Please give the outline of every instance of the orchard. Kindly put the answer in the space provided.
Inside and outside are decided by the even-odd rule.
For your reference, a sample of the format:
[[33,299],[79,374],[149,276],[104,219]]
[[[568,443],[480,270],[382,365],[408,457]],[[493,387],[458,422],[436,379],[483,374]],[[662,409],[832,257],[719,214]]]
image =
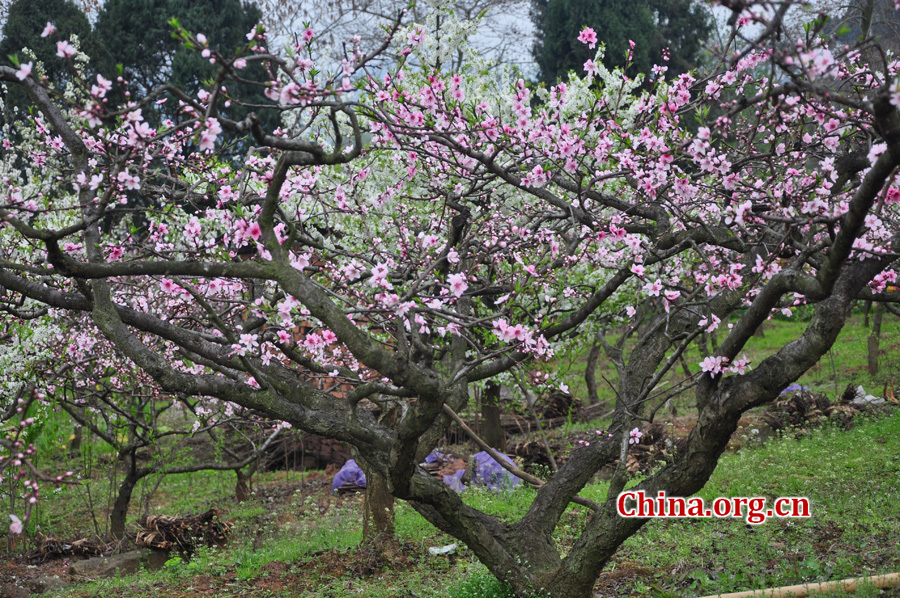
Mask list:
[[[216,68],[196,95],[170,85],[135,91],[123,75],[93,72],[76,39],[55,40],[66,81],[52,86],[40,63],[19,52],[16,66],[0,67],[0,80],[27,93],[28,109],[3,129],[0,264],[4,327],[29,335],[29,347],[4,370],[4,392],[26,402],[94,393],[72,407],[76,416],[100,399],[120,404],[138,387],[204,405],[193,431],[243,414],[345,442],[355,449],[368,476],[462,544],[518,595],[585,598],[620,545],[648,521],[618,516],[615,501],[629,479],[624,465],[636,428],[662,415],[661,408],[674,396],[692,396],[698,421],[675,459],[630,489],[687,497],[704,487],[745,411],[771,402],[829,352],[857,301],[896,302],[900,187],[900,63],[867,41],[837,45],[824,36],[825,14],[790,30],[791,2],[733,3],[729,34],[702,70],[669,77],[665,60],[637,77],[627,68],[635,49],[603,47],[590,27],[577,36],[594,57],[555,86],[535,87],[509,69],[493,70],[468,48],[469,24],[447,15],[414,25],[401,14],[385,28],[382,46],[367,52],[347,39],[342,63],[319,62],[319,38],[308,27],[283,49],[270,47],[264,26],[255,27],[238,50],[214,47],[203,34],[171,25],[183,45]],[[512,524],[480,511],[420,467],[478,386],[503,383],[538,392],[561,385],[552,365],[562,351],[586,351],[599,330],[606,358],[618,372],[611,432],[583,445],[539,488],[526,514]],[[567,508],[604,465],[619,460],[605,502],[580,500],[586,523],[574,543],[562,549],[550,538]],[[745,344],[771,316],[788,317],[801,308],[811,315],[801,335],[754,362],[745,356]],[[15,403],[6,418],[16,430],[0,442],[0,466],[34,481]],[[676,388],[659,384],[693,348],[714,339],[711,351]],[[625,70],[604,68],[603,53],[625,54]],[[173,117],[154,126],[145,117],[162,104]],[[246,101],[235,90],[256,88],[267,99]],[[243,76],[251,66],[265,70],[264,82]],[[625,331],[607,343],[603,332],[617,326]]]

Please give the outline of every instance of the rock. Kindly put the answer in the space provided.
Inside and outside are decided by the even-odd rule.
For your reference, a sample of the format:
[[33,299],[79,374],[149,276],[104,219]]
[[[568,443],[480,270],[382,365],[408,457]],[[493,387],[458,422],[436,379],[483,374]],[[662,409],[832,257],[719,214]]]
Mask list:
[[58,576],[41,576],[41,577],[28,581],[28,587],[32,593],[39,594],[68,587],[70,583],[62,579]]
[[428,549],[430,554],[437,555],[451,554],[457,547],[457,543],[453,543],[448,545],[440,547],[429,547]]
[[137,572],[141,567],[151,570],[160,570],[168,559],[168,551],[145,549],[140,549],[106,557],[97,557],[73,563],[70,567],[69,571],[71,575],[100,578]]
[[857,387],[854,397],[850,404],[857,407],[863,407],[869,405],[879,405],[885,403],[885,399],[876,397],[870,394],[866,394],[865,389],[861,385]]
[[31,590],[18,586],[13,583],[8,583],[6,584],[0,585],[0,596],[7,598],[28,598],[33,594]]
[[866,395],[864,396],[855,398],[850,404],[857,407],[861,407],[869,405],[878,405],[886,403],[885,399],[876,397],[873,395]]

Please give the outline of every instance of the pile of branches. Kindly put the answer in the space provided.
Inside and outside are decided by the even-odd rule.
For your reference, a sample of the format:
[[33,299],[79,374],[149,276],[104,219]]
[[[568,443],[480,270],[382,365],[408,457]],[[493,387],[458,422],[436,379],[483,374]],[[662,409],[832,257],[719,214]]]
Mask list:
[[826,419],[836,421],[843,429],[852,427],[854,417],[862,412],[876,411],[897,404],[892,387],[885,387],[886,400],[877,405],[857,401],[857,388],[849,384],[837,403],[830,402],[826,395],[814,393],[806,389],[783,395],[767,407],[762,416],[765,423],[775,431],[792,430],[802,434],[807,428],[819,425]]
[[767,407],[762,415],[762,419],[772,430],[779,431],[789,429],[801,430],[810,425],[815,426],[833,415],[851,415],[836,408],[824,394],[819,394],[803,389],[796,392],[783,395]]
[[112,546],[97,540],[92,540],[88,538],[83,538],[72,541],[63,541],[51,536],[46,536],[38,532],[37,538],[39,545],[35,552],[32,556],[44,560],[75,556],[80,556],[87,557],[98,556],[111,549]]
[[[536,473],[535,465],[550,470],[552,466],[549,452],[546,445],[539,439],[531,439],[523,442],[519,442],[509,445],[508,450],[509,454],[521,458],[523,463],[523,469],[531,473]],[[549,443],[558,466],[565,462],[566,447],[558,442],[553,441]]]
[[182,518],[163,515],[151,516],[142,516],[138,523],[141,528],[134,539],[137,546],[168,550],[175,547],[188,556],[192,555],[198,544],[209,546],[223,546],[234,524],[220,519],[222,511],[216,508],[212,508],[198,515]]
[[626,470],[631,474],[641,473],[648,474],[662,465],[673,461],[675,455],[686,447],[687,443],[686,438],[676,438],[670,437],[664,425],[660,423],[654,423],[644,430],[640,442],[630,447],[626,462]]

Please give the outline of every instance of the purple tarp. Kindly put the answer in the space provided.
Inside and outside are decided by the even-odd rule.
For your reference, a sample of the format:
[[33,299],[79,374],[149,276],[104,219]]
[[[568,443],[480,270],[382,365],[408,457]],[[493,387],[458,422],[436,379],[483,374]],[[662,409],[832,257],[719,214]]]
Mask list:
[[465,475],[465,470],[459,470],[455,473],[450,475],[443,475],[443,482],[449,486],[453,490],[459,493],[463,491],[465,487],[462,481],[462,477]]
[[350,458],[334,477],[332,487],[332,492],[336,492],[338,488],[343,486],[354,485],[366,487],[366,478],[364,473],[354,460]]
[[[486,452],[483,451],[476,454],[471,458],[474,460],[474,473],[472,482],[475,484],[481,484],[493,490],[508,489],[517,486],[521,481],[521,479],[513,475],[506,470]],[[513,460],[506,455],[501,455],[509,464],[514,464]]]

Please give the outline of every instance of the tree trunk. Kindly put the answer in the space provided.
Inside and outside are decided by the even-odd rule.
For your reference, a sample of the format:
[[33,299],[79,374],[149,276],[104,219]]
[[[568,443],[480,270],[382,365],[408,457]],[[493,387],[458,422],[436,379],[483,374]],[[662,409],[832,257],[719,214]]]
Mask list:
[[601,352],[601,343],[595,339],[593,343],[587,359],[585,374],[585,383],[586,381],[588,403],[592,405],[599,403],[599,396],[596,378],[596,368]]
[[125,530],[128,511],[134,488],[141,478],[135,467],[135,457],[133,453],[125,456],[126,471],[125,476],[120,485],[118,491],[110,516],[110,533],[115,539],[120,540],[125,537]]
[[81,445],[83,438],[83,427],[76,424],[76,425],[70,438],[68,449],[68,453],[70,457],[74,457],[79,454]]
[[873,325],[871,334],[868,338],[868,371],[870,376],[876,376],[879,368],[879,360],[880,342],[881,326],[885,309],[884,303],[879,303],[875,310],[872,321]]
[[500,418],[501,413],[500,404],[500,384],[488,383],[486,386],[482,402],[482,418],[483,422],[482,433],[482,437],[491,447],[503,452],[506,452],[506,443],[505,432],[502,426]]
[[363,506],[363,543],[370,543],[381,544],[394,538],[394,497],[390,491],[387,479],[380,474],[376,469],[368,466],[362,458],[357,458],[357,461],[363,469],[366,476],[366,488]]
[[251,476],[245,475],[241,469],[236,469],[235,472],[237,478],[235,488],[235,497],[238,502],[243,502],[250,499],[251,493],[249,483]]

